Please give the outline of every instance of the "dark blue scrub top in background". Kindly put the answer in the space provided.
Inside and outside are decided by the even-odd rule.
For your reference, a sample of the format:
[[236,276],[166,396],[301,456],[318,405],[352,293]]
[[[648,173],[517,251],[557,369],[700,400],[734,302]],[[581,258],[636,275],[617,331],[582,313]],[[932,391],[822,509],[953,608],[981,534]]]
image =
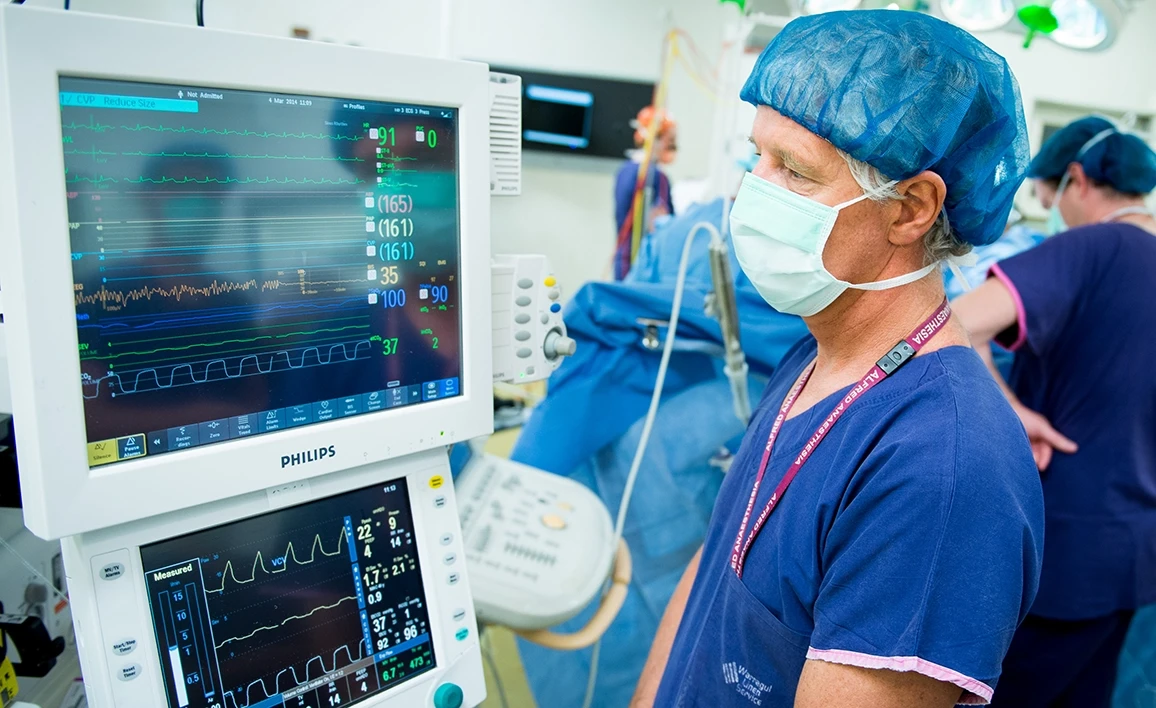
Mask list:
[[[640,162],[630,159],[623,163],[616,174],[614,191],[616,234],[620,233],[629,213],[637,183]],[[670,179],[655,164],[648,171],[647,179],[653,189],[652,202],[653,206],[663,206],[672,216],[674,214]]]
[[[918,671],[966,688],[965,699],[979,703],[994,690],[1012,636],[1035,596],[1043,548],[1043,502],[1039,479],[1023,428],[977,355],[968,347],[948,347],[916,358],[854,402],[801,470],[751,548],[741,582],[774,619],[809,643],[811,657],[862,666]],[[655,705],[673,706],[695,676],[689,665],[697,647],[722,634],[722,643],[776,622],[724,627],[708,621],[712,599],[708,590],[721,567],[726,567],[771,425],[786,394],[817,350],[814,338],[807,337],[788,354],[772,378],[717,499],[698,574],[675,640]],[[802,446],[848,389],[844,389],[783,424],[751,517],[756,517]],[[732,696],[718,695],[718,705],[731,705]],[[756,673],[759,659],[752,656],[749,670]]]
[[1017,303],[1019,323],[999,340],[1017,351],[1009,383],[1023,404],[1047,417],[1054,427],[1081,446],[1075,455],[1056,454],[1043,477],[1047,532],[1041,588],[1031,613],[1057,619],[1090,619],[1156,602],[1156,236],[1130,224],[1110,223],[1077,228],[1051,238],[1039,246],[1000,263],[992,272],[1009,286]]

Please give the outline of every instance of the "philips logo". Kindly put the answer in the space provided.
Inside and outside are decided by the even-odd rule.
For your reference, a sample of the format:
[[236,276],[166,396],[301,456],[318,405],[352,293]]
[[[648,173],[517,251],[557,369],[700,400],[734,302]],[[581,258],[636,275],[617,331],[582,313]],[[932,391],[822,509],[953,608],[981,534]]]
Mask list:
[[335,457],[336,453],[334,444],[327,447],[323,447],[290,455],[285,455],[281,456],[281,468],[316,462],[329,457]]

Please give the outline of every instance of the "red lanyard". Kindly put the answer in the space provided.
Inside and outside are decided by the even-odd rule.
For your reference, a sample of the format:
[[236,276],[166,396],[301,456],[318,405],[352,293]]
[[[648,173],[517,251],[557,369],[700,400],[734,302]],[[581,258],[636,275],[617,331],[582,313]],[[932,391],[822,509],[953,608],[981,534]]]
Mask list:
[[896,371],[915,355],[932,337],[940,331],[952,313],[946,298],[940,308],[894,347],[857,383],[835,407],[809,439],[781,480],[747,537],[746,531],[762,480],[765,474],[774,445],[782,426],[795,402],[813,372],[814,361],[807,367],[785,398],[772,426],[748,503],[732,550],[731,567],[740,578],[751,546],[768,518],[804,464],[851,404],[882,380]]

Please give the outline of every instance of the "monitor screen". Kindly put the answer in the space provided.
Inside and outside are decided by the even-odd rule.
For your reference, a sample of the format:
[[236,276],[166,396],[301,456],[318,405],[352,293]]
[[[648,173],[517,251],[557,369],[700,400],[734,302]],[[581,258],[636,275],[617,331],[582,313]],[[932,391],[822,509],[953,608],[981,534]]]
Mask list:
[[60,77],[59,90],[78,342],[90,467],[457,396],[461,389],[461,324],[458,304],[459,268],[458,115],[456,108],[200,87]]
[[347,706],[403,682],[436,666],[405,478],[200,531],[141,547],[140,552],[169,708],[279,708]]
[[586,148],[589,144],[593,113],[594,95],[589,92],[530,84],[524,88],[525,98],[523,112],[523,137],[527,141],[558,145],[576,149]]

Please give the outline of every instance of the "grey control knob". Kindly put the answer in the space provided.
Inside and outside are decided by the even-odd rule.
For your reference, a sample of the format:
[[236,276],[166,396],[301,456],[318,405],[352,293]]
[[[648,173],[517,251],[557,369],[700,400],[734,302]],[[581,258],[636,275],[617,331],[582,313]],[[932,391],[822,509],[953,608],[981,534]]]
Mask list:
[[559,330],[555,329],[547,333],[543,347],[544,354],[548,360],[553,360],[559,357],[573,355],[576,351],[577,345],[576,341],[564,335]]

